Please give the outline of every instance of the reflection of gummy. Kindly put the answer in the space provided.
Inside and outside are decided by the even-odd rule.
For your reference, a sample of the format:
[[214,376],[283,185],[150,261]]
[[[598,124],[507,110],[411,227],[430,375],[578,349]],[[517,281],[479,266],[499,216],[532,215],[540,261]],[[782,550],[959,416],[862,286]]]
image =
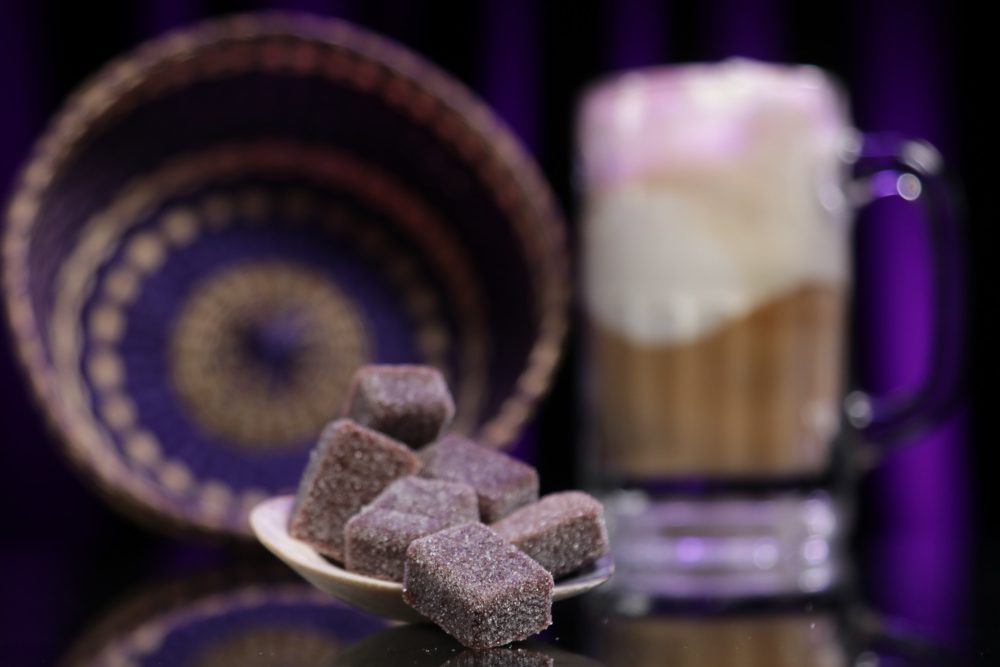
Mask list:
[[338,653],[340,646],[336,640],[318,630],[304,629],[278,629],[249,626],[236,632],[231,636],[224,636],[204,650],[190,663],[191,667],[281,667],[288,665],[307,667],[319,667],[327,665]]
[[467,651],[461,654],[454,659],[447,662],[444,667],[551,667],[555,664],[553,658],[545,654],[518,648],[495,648],[483,651]]
[[371,667],[405,665],[412,667],[439,667],[464,650],[463,646],[454,639],[436,627],[429,625],[408,625],[386,629],[371,635],[350,646],[342,652],[329,667]]
[[555,648],[540,640],[519,642],[508,647],[483,650],[469,650],[438,628],[430,625],[408,625],[379,631],[346,648],[328,667],[397,667],[401,665],[412,667],[601,667],[600,662]]

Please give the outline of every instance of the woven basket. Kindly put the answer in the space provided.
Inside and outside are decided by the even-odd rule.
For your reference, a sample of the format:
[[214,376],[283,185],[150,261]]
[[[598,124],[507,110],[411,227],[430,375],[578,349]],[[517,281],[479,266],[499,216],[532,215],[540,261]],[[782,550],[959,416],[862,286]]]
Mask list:
[[337,412],[350,374],[362,363],[423,362],[441,367],[454,389],[458,410],[455,429],[500,447],[517,435],[549,381],[565,330],[569,280],[563,228],[548,187],[515,139],[469,91],[413,53],[347,23],[283,14],[256,14],[210,22],[163,37],[108,65],[71,97],[37,144],[11,201],[3,240],[5,301],[17,348],[35,392],[75,463],[120,505],[164,524],[245,536],[247,510],[264,497],[293,489],[318,429]]

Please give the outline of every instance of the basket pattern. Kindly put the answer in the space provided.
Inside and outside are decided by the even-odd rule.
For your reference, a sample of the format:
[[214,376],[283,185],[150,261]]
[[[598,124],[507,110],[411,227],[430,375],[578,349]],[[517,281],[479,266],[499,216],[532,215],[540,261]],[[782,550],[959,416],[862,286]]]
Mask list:
[[37,145],[10,206],[3,244],[5,298],[20,357],[36,392],[76,463],[125,507],[170,524],[245,535],[247,511],[261,498],[293,487],[315,433],[337,408],[351,372],[361,363],[418,361],[442,367],[456,391],[458,429],[499,447],[515,437],[550,380],[566,325],[568,270],[561,221],[543,179],[509,134],[468,91],[408,51],[345,23],[281,14],[257,14],[210,22],[160,39],[111,64],[73,96]]

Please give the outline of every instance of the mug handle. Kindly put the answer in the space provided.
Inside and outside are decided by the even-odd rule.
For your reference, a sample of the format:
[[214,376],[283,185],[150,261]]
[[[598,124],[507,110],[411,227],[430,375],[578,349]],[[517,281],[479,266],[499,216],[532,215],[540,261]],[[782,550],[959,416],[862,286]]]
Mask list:
[[960,403],[963,357],[960,338],[962,331],[961,276],[957,238],[959,223],[955,190],[944,174],[942,157],[933,146],[923,141],[903,139],[895,135],[866,135],[854,165],[854,180],[847,191],[856,208],[888,196],[923,203],[923,219],[928,228],[934,258],[932,356],[929,372],[921,386],[913,390],[878,397],[856,389],[846,396],[844,406],[847,419],[870,443],[886,448],[911,441],[928,432],[955,411]]

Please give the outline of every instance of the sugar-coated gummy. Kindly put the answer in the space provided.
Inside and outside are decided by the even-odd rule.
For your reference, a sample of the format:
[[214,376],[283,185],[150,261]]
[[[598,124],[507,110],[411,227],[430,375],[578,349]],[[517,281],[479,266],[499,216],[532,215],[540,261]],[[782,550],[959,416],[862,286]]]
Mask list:
[[345,567],[350,571],[386,580],[399,582],[403,580],[405,557],[408,546],[413,540],[433,533],[445,527],[444,519],[400,512],[389,509],[370,508],[357,514],[348,521],[345,528]]
[[467,483],[474,488],[478,497],[481,520],[487,523],[495,522],[520,507],[538,499],[539,482],[537,472],[530,466],[501,452],[478,445],[472,441],[457,435],[449,435],[439,441],[420,450],[419,454],[424,464],[420,474],[424,477]]
[[593,562],[608,552],[609,548],[607,532],[601,503],[590,495],[579,491],[568,491],[548,495],[536,502],[523,507],[492,525],[496,532],[515,545],[557,577],[567,574]]
[[396,511],[435,517],[444,520],[443,528],[466,522],[479,520],[478,500],[474,489],[466,483],[411,476],[407,476],[394,481],[381,492],[368,507],[394,510]]
[[369,504],[347,522],[345,529],[346,554],[345,559],[346,568],[357,573],[393,581],[402,581],[406,549],[411,541],[442,529],[479,519],[478,501],[474,490],[466,484],[442,480],[426,479],[411,475],[394,480]]
[[482,649],[499,646],[534,635],[551,624],[553,578],[549,572],[484,524],[467,523],[412,541],[407,551],[402,595],[406,602],[469,648]]
[[369,365],[359,368],[353,377],[344,408],[343,416],[351,418],[361,424],[388,435],[416,449],[437,439],[454,417],[455,408],[453,399],[442,373],[433,367],[414,365]]
[[373,500],[390,482],[399,477],[413,474],[420,468],[420,462],[412,450],[401,443],[347,419],[339,419],[325,426],[300,482],[297,498],[290,521],[289,531],[292,536],[309,544],[321,554],[339,561],[344,559],[344,528],[347,521],[365,505]]

